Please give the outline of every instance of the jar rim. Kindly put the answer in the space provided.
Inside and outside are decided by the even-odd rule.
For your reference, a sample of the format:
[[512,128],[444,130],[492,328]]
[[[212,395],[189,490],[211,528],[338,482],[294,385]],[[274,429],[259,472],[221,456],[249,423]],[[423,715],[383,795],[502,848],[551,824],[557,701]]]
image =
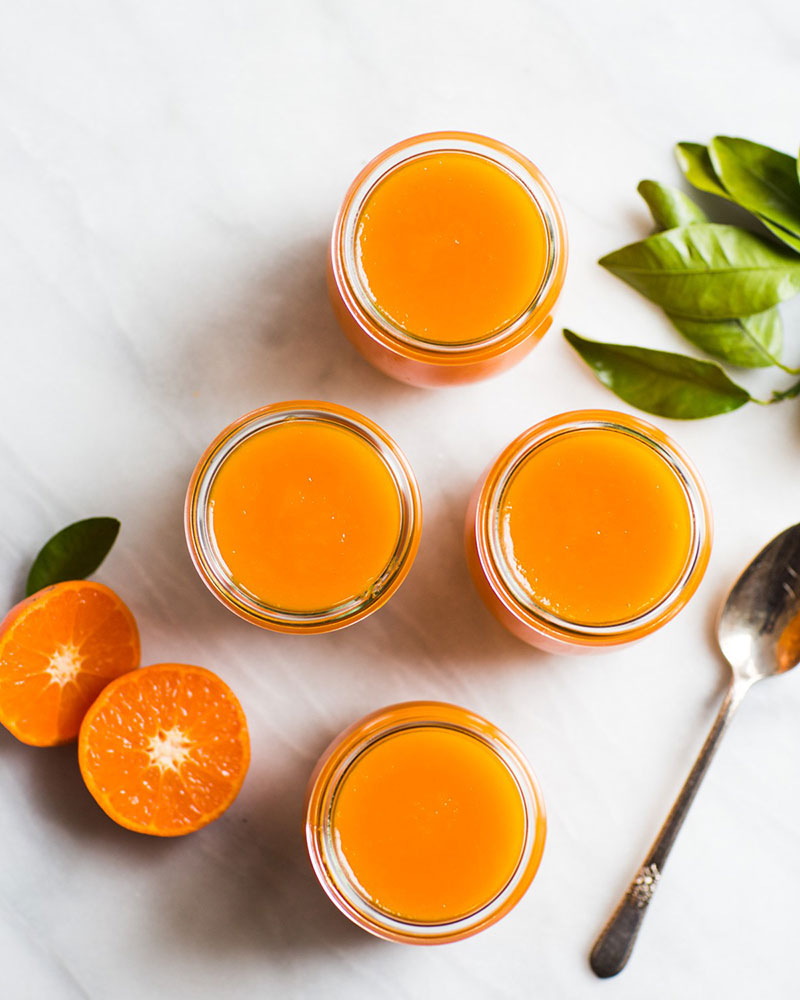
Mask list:
[[[380,153],[358,174],[345,197],[334,225],[331,244],[331,258],[338,287],[351,314],[368,334],[395,350],[414,353],[430,363],[452,361],[505,352],[527,337],[550,311],[563,283],[567,252],[566,229],[561,208],[550,184],[535,165],[512,147],[478,133],[443,131],[422,134],[397,143]],[[379,310],[369,293],[358,262],[358,222],[368,197],[388,175],[414,158],[436,152],[465,152],[480,156],[496,164],[524,187],[542,217],[547,238],[548,254],[545,270],[535,293],[524,310],[502,327],[483,337],[466,341],[448,343],[422,338],[404,329]]]
[[[688,457],[670,437],[649,423],[627,414],[610,410],[577,410],[554,416],[533,426],[514,439],[492,465],[481,488],[476,510],[476,538],[479,560],[492,588],[509,611],[522,622],[553,637],[591,644],[600,644],[624,642],[648,633],[672,618],[684,605],[699,584],[708,562],[712,528],[709,500],[700,475]],[[657,603],[629,619],[601,624],[587,624],[565,618],[536,603],[519,584],[504,550],[499,530],[499,512],[505,490],[520,467],[535,451],[559,437],[592,429],[598,429],[627,434],[651,448],[668,466],[681,486],[691,520],[691,541],[682,571],[669,590]]]
[[[408,460],[393,439],[380,426],[360,413],[337,404],[314,400],[291,400],[261,407],[244,415],[223,429],[208,446],[196,465],[187,490],[184,518],[188,548],[195,567],[209,590],[234,613],[254,624],[277,631],[312,633],[347,627],[376,610],[396,591],[409,571],[419,545],[422,511],[419,488]],[[303,612],[271,606],[235,582],[225,565],[210,524],[209,503],[213,482],[228,457],[249,437],[289,420],[327,423],[351,432],[371,446],[387,468],[396,487],[400,512],[400,527],[395,547],[382,573],[364,592],[334,606]]]
[[[310,780],[306,808],[306,838],[310,860],[321,885],[334,904],[364,930],[384,939],[416,944],[441,944],[468,937],[493,924],[513,908],[531,884],[541,861],[546,833],[546,818],[543,797],[536,778],[526,758],[509,737],[483,717],[450,703],[433,701],[414,701],[391,705],[365,716],[336,737],[320,758]],[[359,887],[354,875],[339,856],[332,819],[338,794],[350,770],[363,754],[387,737],[403,732],[428,727],[455,730],[478,740],[496,755],[513,779],[519,794],[525,822],[523,844],[515,869],[503,887],[486,903],[470,913],[440,922],[406,919],[377,907]]]

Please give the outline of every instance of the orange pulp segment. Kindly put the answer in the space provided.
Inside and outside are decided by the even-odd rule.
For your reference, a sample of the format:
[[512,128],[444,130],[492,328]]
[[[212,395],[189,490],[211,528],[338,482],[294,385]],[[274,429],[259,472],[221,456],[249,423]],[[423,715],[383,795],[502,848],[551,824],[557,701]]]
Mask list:
[[449,344],[485,339],[519,318],[531,305],[544,280],[549,254],[549,240],[543,214],[528,188],[499,163],[480,154],[451,150],[418,155],[381,178],[367,197],[357,223],[358,258],[363,280],[376,308],[408,334],[427,341]]
[[309,612],[327,609],[367,594],[389,566],[399,540],[401,527],[401,500],[393,475],[377,450],[357,433],[322,419],[291,419],[260,430],[240,443],[222,464],[213,481],[210,493],[210,522],[216,546],[235,583],[267,605],[287,611]]
[[101,808],[119,825],[138,832],[161,836],[176,836],[199,829],[220,816],[234,800],[244,780],[250,757],[248,730],[243,710],[230,688],[211,671],[195,666],[168,663],[149,666],[119,678],[104,690],[87,713],[79,733],[79,762],[84,781]]
[[129,609],[111,589],[99,583],[87,581],[67,581],[45,588],[15,606],[0,625],[0,722],[23,743],[39,746],[51,746],[75,739],[86,710],[109,681],[139,666],[140,646],[137,626]]
[[382,739],[357,758],[346,773],[334,800],[332,824],[334,837],[345,864],[367,898],[384,911],[413,922],[446,922],[475,912],[496,897],[509,882],[522,856],[526,831],[524,804],[516,780],[496,752],[480,739],[455,729],[427,726],[403,730]]
[[692,540],[692,517],[688,499],[677,474],[652,446],[630,434],[612,429],[588,428],[564,433],[535,449],[512,475],[501,499],[499,528],[502,551],[517,583],[530,602],[564,620],[587,625],[601,625],[629,621],[655,607],[677,584],[688,562]]

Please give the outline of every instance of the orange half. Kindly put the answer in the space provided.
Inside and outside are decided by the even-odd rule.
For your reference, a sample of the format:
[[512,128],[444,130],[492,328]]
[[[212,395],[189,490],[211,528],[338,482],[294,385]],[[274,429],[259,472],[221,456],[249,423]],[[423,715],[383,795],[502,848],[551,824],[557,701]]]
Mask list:
[[194,832],[217,818],[230,806],[241,788],[251,757],[246,717],[234,693],[217,675],[201,667],[168,663],[146,667],[117,679],[102,692],[84,718],[79,737],[79,762],[84,781],[101,808],[118,824],[136,832],[168,837]]
[[0,722],[22,742],[37,746],[52,746],[75,739],[86,711],[108,682],[136,668],[141,660],[138,629],[130,610],[111,589],[99,583],[87,581],[68,581],[45,588],[16,605],[0,624]]

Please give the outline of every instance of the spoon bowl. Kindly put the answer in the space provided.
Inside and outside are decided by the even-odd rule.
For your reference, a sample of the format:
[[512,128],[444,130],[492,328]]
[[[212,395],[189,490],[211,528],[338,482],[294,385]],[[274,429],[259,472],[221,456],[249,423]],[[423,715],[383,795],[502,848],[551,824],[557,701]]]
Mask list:
[[800,661],[800,523],[787,529],[773,539],[746,568],[733,587],[722,609],[717,628],[718,644],[733,670],[734,677],[755,681],[791,669]]
[[777,535],[747,566],[728,595],[717,623],[717,636],[720,648],[731,668],[731,676],[726,694],[710,732],[685,783],[649,852],[608,923],[596,941],[590,956],[590,966],[598,977],[607,978],[621,972],[630,956],[646,910],[661,879],[663,867],[722,736],[748,690],[759,680],[791,670],[800,660],[800,523]]

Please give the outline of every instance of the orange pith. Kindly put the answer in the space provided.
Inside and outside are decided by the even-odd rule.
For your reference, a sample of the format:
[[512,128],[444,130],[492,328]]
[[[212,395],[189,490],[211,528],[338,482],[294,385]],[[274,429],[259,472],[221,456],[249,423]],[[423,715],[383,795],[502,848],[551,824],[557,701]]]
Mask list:
[[160,836],[176,836],[194,831],[216,819],[233,802],[244,780],[251,755],[245,713],[230,688],[211,671],[195,666],[167,663],[145,667],[110,684],[90,708],[81,727],[79,739],[79,762],[84,781],[101,808],[117,823],[134,831]]
[[0,722],[23,743],[39,746],[51,746],[75,739],[85,712],[108,682],[139,666],[140,651],[138,629],[130,611],[114,592],[102,584],[86,581],[69,581],[45,588],[14,606],[0,625]]

